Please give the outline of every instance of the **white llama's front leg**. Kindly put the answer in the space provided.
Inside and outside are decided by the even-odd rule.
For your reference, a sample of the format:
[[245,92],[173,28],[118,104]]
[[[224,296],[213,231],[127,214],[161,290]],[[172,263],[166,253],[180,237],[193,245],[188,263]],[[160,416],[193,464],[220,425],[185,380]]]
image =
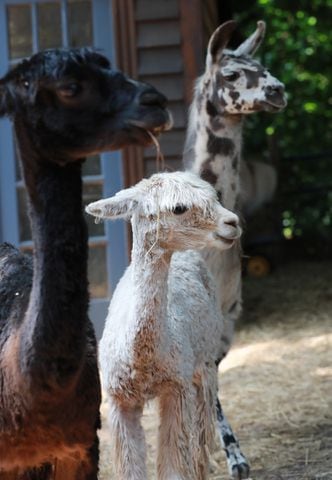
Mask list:
[[194,404],[194,391],[190,387],[180,388],[175,386],[163,393],[159,400],[159,406],[160,420],[158,444],[158,455],[157,464],[158,480],[196,480],[192,444],[192,414],[191,409]]
[[209,452],[211,452],[214,446],[215,430],[215,405],[214,401],[217,389],[217,373],[212,361],[210,367],[211,368],[206,368],[197,373],[195,377],[196,399],[196,413],[194,430],[196,443],[197,458],[197,464],[196,468],[198,473],[199,480],[204,480],[208,478],[209,464]]
[[117,480],[147,480],[146,463],[146,448],[144,432],[141,425],[141,418],[143,409],[143,405],[133,405],[121,403],[109,396],[109,426],[111,438],[113,445],[113,458]]

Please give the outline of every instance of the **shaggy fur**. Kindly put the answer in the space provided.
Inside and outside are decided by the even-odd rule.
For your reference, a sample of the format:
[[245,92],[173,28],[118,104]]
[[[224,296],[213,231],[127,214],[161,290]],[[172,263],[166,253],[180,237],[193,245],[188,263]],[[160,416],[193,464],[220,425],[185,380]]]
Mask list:
[[[213,280],[200,253],[188,249],[201,249],[207,245],[214,246],[222,250],[230,248],[240,233],[237,216],[220,206],[215,191],[209,184],[191,173],[178,172],[170,174],[157,174],[129,189],[122,191],[115,197],[90,204],[86,211],[100,218],[131,217],[133,232],[132,261],[113,294],[100,347],[100,360],[104,386],[109,398],[110,409],[109,423],[114,446],[117,480],[146,480],[144,437],[140,421],[144,404],[151,398],[158,397],[160,419],[157,468],[159,480],[202,480],[207,477],[208,463],[207,453],[212,444],[215,428],[215,399],[217,392],[217,372],[215,361],[223,325],[216,299]],[[128,292],[132,292],[132,297],[128,299]]]
[[[286,104],[283,85],[275,78],[258,62],[252,58],[263,39],[265,31],[265,22],[259,21],[255,32],[234,51],[225,49],[236,23],[229,21],[219,27],[213,34],[209,42],[205,73],[197,81],[194,98],[191,108],[187,138],[184,155],[184,160],[186,168],[196,173],[213,185],[222,204],[231,210],[239,210],[243,204],[241,194],[245,189],[245,201],[251,200],[253,206],[267,198],[267,193],[261,189],[250,189],[248,183],[248,166],[242,164],[241,153],[243,122],[244,116],[260,111],[275,112],[282,110]],[[217,249],[209,248],[203,252],[208,266],[216,281],[218,300],[224,317],[224,328],[220,337],[219,350],[216,359],[218,363],[227,353],[231,344],[235,323],[241,312],[241,246],[239,240],[234,247],[222,255]],[[217,400],[220,438],[223,447],[226,451],[230,473],[237,479],[246,478],[249,474],[249,467],[236,443],[229,442],[230,437],[235,439],[235,435],[223,434],[232,431],[222,412],[219,401]],[[268,167],[255,163],[255,172],[267,171]],[[256,175],[251,187],[260,180],[260,175]],[[272,188],[274,183],[271,177]]]
[[87,261],[87,227],[83,216],[81,166],[84,156],[132,143],[146,144],[151,137],[144,129],[154,132],[165,127],[169,120],[164,97],[151,87],[132,81],[119,72],[112,71],[106,58],[91,50],[49,50],[25,60],[0,80],[0,114],[12,117],[19,147],[23,174],[27,188],[34,246],[33,269],[31,260],[6,243],[0,247],[0,478],[6,478],[6,472],[16,472],[16,478],[40,480],[50,479],[53,474],[60,480],[97,480],[98,464],[98,442],[96,432],[99,427],[100,386],[97,365],[97,350],[94,332],[87,315],[88,304]]

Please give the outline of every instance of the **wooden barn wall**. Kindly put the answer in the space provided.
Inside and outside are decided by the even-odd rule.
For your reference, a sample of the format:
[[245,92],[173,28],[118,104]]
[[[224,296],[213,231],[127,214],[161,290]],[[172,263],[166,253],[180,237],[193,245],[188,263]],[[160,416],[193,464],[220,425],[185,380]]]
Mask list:
[[[187,111],[191,96],[193,80],[197,76],[202,65],[201,26],[201,0],[123,0],[119,0],[114,3],[117,34],[117,48],[120,68],[142,81],[149,82],[166,95],[169,100],[169,107],[173,115],[174,125],[171,131],[164,133],[160,140],[161,149],[164,155],[166,167],[170,170],[182,169],[181,161],[187,122]],[[126,183],[130,185],[143,176],[148,176],[156,170],[156,150],[154,146],[141,150],[137,149],[127,149],[125,157]]]
[[[184,141],[187,114],[184,102],[184,69],[181,48],[180,17],[179,2],[175,0],[135,0],[136,37],[137,43],[137,56],[138,78],[153,85],[167,96],[169,100],[169,106],[172,112],[174,121],[173,129],[162,136],[160,143],[167,167],[174,170],[181,168],[181,159]],[[156,170],[156,150],[154,146],[144,150],[144,174],[149,175]]]

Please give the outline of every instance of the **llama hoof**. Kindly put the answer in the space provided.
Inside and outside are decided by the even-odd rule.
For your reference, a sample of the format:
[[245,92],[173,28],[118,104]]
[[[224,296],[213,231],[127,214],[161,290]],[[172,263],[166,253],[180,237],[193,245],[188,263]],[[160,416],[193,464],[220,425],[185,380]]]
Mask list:
[[[238,441],[233,437],[234,442],[228,444],[224,449],[226,454],[227,460],[227,464],[230,477],[235,480],[245,480],[249,479],[250,469],[249,463],[244,455],[241,450]],[[226,437],[224,437],[224,443]],[[224,421],[226,420],[224,417]]]
[[238,463],[235,465],[233,464],[231,471],[231,478],[235,480],[244,480],[249,479],[250,469],[248,463],[244,462],[240,463]]

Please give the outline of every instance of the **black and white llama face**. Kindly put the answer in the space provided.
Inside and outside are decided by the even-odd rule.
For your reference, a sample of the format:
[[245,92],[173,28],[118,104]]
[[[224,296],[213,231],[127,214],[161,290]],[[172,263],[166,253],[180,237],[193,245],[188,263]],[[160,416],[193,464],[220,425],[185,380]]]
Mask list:
[[205,107],[208,115],[214,119],[211,126],[213,131],[220,126],[216,120],[217,115],[232,114],[249,114],[259,111],[278,112],[286,106],[286,100],[284,86],[279,80],[271,75],[268,70],[252,57],[263,40],[265,29],[265,23],[261,21],[258,22],[256,31],[233,52],[225,48],[236,23],[231,21],[223,24],[213,34],[209,43],[205,73],[199,82],[197,88],[201,90],[202,108]]

